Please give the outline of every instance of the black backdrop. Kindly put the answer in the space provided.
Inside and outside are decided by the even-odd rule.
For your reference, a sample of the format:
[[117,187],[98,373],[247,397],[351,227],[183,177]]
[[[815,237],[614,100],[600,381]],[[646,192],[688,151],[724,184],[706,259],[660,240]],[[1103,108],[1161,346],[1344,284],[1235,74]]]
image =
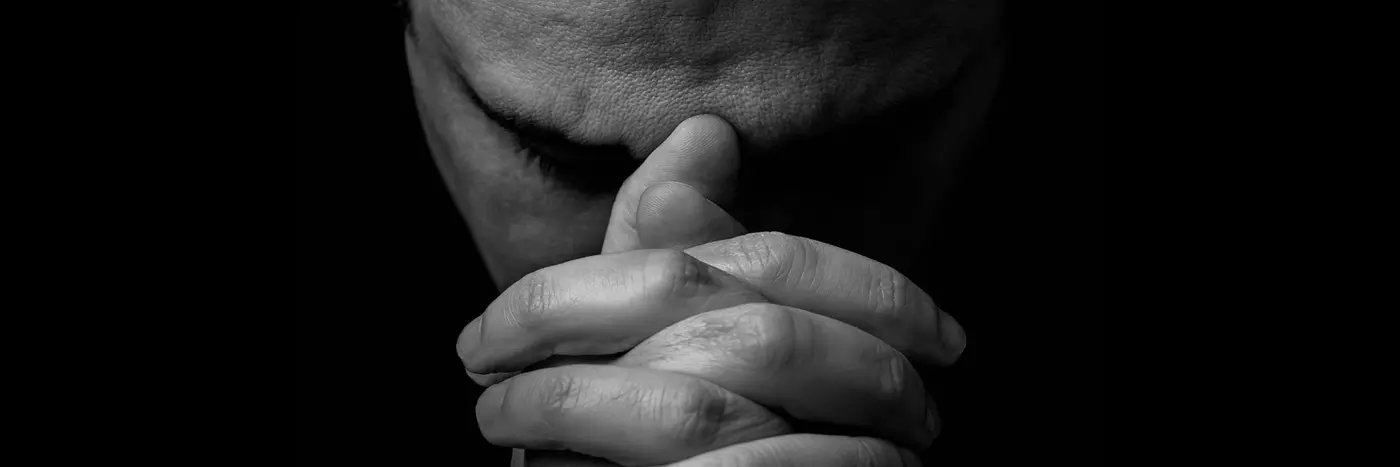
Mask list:
[[[297,189],[297,449],[305,464],[388,462],[505,466],[509,452],[485,445],[476,429],[473,406],[480,392],[464,374],[452,348],[457,332],[495,296],[470,238],[428,155],[410,94],[400,18],[392,2],[304,2],[299,5],[297,56],[298,170]],[[1103,87],[1101,14],[1098,5],[1060,2],[1012,2],[1008,7],[1008,71],[983,146],[965,166],[935,246],[945,251],[935,282],[920,284],[959,318],[969,332],[969,350],[955,368],[926,374],[940,403],[946,429],[928,457],[939,465],[989,465],[1017,461],[1099,461],[1103,455]]]

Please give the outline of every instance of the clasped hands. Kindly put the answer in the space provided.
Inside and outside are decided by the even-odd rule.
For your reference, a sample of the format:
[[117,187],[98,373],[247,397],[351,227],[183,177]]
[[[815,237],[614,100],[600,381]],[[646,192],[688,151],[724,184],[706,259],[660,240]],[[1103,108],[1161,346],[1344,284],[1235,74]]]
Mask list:
[[[923,291],[893,268],[836,246],[780,233],[748,233],[718,205],[728,198],[739,161],[733,129],[719,117],[702,115],[684,121],[623,185],[615,201],[601,254],[541,269],[511,285],[460,333],[456,349],[472,379],[487,388],[475,408],[483,435],[493,444],[517,448],[515,462],[531,465],[611,462],[622,465],[831,466],[917,466],[916,452],[927,448],[939,431],[937,412],[910,361],[949,366],[966,347],[963,329]],[[803,423],[843,427],[855,436],[798,432]]]

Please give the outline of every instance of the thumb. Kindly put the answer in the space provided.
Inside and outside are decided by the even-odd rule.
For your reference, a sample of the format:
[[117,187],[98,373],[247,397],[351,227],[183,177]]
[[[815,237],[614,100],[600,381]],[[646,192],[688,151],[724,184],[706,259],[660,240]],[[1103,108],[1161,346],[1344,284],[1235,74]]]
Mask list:
[[[623,184],[615,198],[602,249],[604,254],[641,248],[638,226],[638,208],[644,193],[653,185],[663,182],[681,182],[704,199],[723,204],[730,201],[739,163],[738,142],[732,127],[720,117],[712,115],[698,115],[681,122],[671,134],[641,165]],[[662,196],[661,201],[674,199]]]
[[731,238],[746,233],[744,227],[716,204],[703,196],[692,186],[679,182],[662,182],[649,186],[639,199],[635,223],[638,234],[639,248],[687,248],[719,240]]

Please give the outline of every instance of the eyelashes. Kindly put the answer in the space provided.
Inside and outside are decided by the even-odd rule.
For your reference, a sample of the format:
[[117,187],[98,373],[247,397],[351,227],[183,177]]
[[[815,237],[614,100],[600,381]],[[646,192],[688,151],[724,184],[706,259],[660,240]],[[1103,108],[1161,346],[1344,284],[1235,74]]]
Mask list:
[[620,144],[586,144],[571,140],[556,129],[547,128],[529,120],[523,120],[516,116],[501,113],[481,100],[457,67],[451,67],[454,83],[461,93],[491,121],[513,137],[515,145],[527,166],[535,166],[546,179],[562,188],[586,195],[614,195],[624,180],[640,165],[640,161],[633,158],[627,147]]
[[484,103],[461,74],[454,74],[459,88],[475,107],[483,112],[487,118],[512,137],[519,155],[527,166],[535,166],[546,180],[564,189],[590,196],[615,194],[623,182],[641,163],[632,156],[626,146],[619,144],[586,144],[571,140],[560,132],[517,117],[502,114]]
[[539,151],[527,146],[521,148],[521,153],[528,165],[533,165],[547,178],[553,178],[557,170],[558,166],[554,158],[544,157]]
[[586,146],[574,144],[550,144],[517,134],[517,146],[527,166],[533,166],[548,180],[567,190],[590,196],[614,195],[628,176],[640,166],[641,161],[635,159],[623,145]]

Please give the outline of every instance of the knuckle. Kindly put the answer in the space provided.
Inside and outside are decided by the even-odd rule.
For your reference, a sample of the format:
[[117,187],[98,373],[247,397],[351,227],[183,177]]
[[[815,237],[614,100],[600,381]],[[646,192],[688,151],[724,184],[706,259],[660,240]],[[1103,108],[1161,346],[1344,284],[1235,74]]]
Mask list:
[[699,381],[686,384],[682,390],[668,393],[662,403],[675,408],[670,423],[663,424],[670,432],[670,436],[684,446],[692,448],[706,448],[712,446],[717,440],[724,421],[728,403],[724,395],[715,389]]
[[787,367],[802,353],[798,347],[796,323],[790,311],[782,307],[769,304],[757,304],[742,308],[736,320],[737,333],[741,343],[735,351],[737,359],[753,368],[775,370]]
[[565,418],[578,406],[582,390],[582,384],[578,379],[565,373],[558,373],[538,381],[531,389],[534,393],[532,398],[538,405],[541,423],[554,424]]
[[877,467],[879,457],[874,448],[870,444],[868,440],[861,438],[856,438],[856,445],[853,454],[853,461],[851,465],[861,467]]
[[904,358],[897,350],[883,343],[878,343],[872,353],[871,360],[872,368],[878,368],[880,377],[876,397],[880,400],[890,401],[898,400],[903,396],[906,384],[909,377]]
[[546,276],[541,271],[535,271],[525,276],[514,285],[514,297],[505,311],[504,316],[507,323],[521,329],[532,329],[543,320],[554,300],[553,291]]
[[776,232],[761,232],[740,237],[738,241],[738,259],[742,262],[741,267],[752,275],[767,281],[776,281],[784,279],[793,268],[794,263],[800,262],[804,257],[807,246],[803,239]]
[[690,296],[696,294],[698,290],[705,282],[705,277],[698,261],[681,250],[655,250],[648,258],[644,270],[644,286],[648,294],[654,294],[662,296]]
[[868,438],[855,438],[856,444],[851,453],[850,465],[858,467],[884,467],[899,466],[903,463],[899,455],[894,452],[892,446],[884,442]]
[[870,301],[872,312],[875,316],[887,320],[898,320],[903,318],[907,313],[906,307],[909,303],[910,283],[907,277],[892,268],[881,266],[871,275],[872,284]]

